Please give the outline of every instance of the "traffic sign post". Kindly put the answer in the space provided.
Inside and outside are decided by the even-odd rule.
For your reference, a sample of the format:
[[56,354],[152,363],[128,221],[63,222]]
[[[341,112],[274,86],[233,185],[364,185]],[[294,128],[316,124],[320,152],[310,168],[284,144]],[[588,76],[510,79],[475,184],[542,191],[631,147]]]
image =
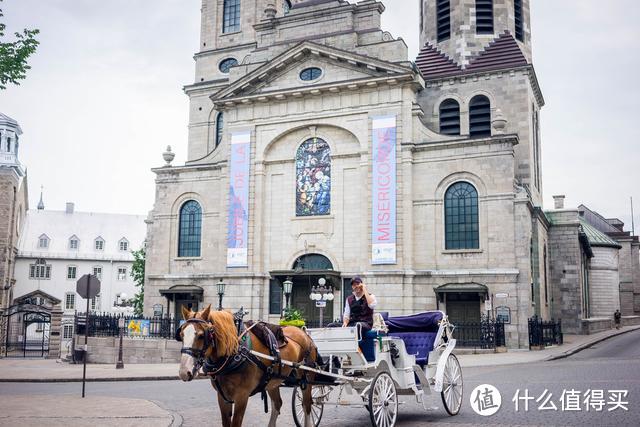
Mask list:
[[89,318],[89,300],[97,296],[100,291],[100,281],[96,276],[89,274],[84,274],[77,282],[76,292],[82,297],[86,299],[85,326],[85,339],[84,346],[83,369],[82,398],[86,397],[85,396],[86,367],[88,356],[88,340]]

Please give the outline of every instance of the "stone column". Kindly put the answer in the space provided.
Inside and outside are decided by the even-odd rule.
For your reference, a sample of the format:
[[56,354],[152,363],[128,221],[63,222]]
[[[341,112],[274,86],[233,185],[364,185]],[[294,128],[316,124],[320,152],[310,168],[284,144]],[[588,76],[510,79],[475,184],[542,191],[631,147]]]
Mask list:
[[50,359],[57,359],[61,357],[61,352],[62,316],[63,312],[60,304],[60,302],[53,307],[51,314],[50,323],[49,350],[47,358]]

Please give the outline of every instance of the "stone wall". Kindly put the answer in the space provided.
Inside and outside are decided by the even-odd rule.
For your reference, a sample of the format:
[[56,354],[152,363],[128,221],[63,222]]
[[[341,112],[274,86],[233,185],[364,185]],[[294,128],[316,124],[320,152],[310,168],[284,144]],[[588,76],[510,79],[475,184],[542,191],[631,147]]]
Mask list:
[[[156,339],[123,338],[123,362],[127,364],[150,363],[170,363],[179,362],[180,358],[181,343],[174,340]],[[88,363],[116,364],[118,359],[119,345],[119,337],[88,337]],[[77,336],[75,346],[77,350],[84,346],[84,336]]]
[[582,293],[583,278],[582,269],[582,250],[579,239],[579,227],[578,210],[560,210],[546,213],[553,225],[549,230],[548,239],[550,264],[551,312],[551,317],[562,320],[563,332],[573,334],[579,334],[583,330],[581,319],[585,317],[582,308],[583,304]]
[[620,307],[618,260],[618,255],[619,249],[610,247],[592,247],[594,257],[590,259],[589,273],[590,309],[590,317],[612,317],[614,312]]

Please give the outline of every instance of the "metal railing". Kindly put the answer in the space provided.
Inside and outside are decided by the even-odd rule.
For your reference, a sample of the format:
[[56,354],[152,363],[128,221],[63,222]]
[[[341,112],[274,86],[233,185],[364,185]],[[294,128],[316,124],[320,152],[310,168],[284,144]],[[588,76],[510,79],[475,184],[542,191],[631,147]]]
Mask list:
[[454,324],[453,335],[456,340],[456,346],[461,347],[485,349],[492,349],[506,345],[504,322],[483,316],[479,322],[458,322]]
[[120,332],[119,326],[119,320],[124,318],[124,336],[148,338],[174,338],[176,327],[175,319],[167,317],[146,317],[108,313],[89,313],[88,320],[85,313],[76,313],[74,321],[74,330],[77,335],[84,335],[86,326],[88,323],[88,335],[94,337],[102,337],[119,336]]
[[554,321],[552,318],[550,321],[544,321],[535,315],[534,317],[528,319],[529,343],[529,347],[542,346],[561,345],[563,342],[563,336],[561,324],[561,320]]

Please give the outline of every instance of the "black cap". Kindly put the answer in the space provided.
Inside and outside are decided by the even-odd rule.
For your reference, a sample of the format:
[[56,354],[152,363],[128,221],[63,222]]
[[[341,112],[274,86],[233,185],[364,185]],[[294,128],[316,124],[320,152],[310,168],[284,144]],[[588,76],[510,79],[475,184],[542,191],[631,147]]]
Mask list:
[[363,283],[363,281],[360,276],[356,276],[352,278],[350,282],[351,284],[358,283]]

